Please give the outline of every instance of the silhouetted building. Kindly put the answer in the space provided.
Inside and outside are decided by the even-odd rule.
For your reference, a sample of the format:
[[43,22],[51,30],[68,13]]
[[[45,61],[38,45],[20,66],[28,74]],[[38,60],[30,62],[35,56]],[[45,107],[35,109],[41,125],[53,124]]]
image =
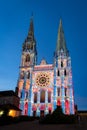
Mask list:
[[19,108],[19,98],[15,93],[14,91],[10,90],[6,91],[0,91],[0,115],[2,115],[7,112],[7,115],[15,117],[15,116],[19,116],[21,114],[21,110]]

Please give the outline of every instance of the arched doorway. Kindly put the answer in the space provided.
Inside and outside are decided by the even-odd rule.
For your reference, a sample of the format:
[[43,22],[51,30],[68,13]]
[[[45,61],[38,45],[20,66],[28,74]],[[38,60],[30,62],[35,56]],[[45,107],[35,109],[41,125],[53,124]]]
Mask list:
[[44,117],[45,113],[44,115],[45,108],[45,104],[41,104],[40,109],[40,116],[43,117]]
[[25,105],[24,109],[25,108],[24,116],[25,115],[29,114],[28,113],[28,103],[26,101]]
[[61,106],[61,103],[59,98],[57,101],[57,106]]
[[37,109],[35,105],[34,104],[32,108],[33,112],[33,117],[36,117],[36,111]]
[[68,114],[69,114],[70,109],[69,108],[69,101],[67,100],[65,100],[65,113]]

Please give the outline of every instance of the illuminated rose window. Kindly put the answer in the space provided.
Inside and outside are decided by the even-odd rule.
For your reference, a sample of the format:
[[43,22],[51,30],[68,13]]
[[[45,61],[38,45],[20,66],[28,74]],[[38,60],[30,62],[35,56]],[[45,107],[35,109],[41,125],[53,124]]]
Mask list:
[[50,81],[49,74],[42,72],[44,73],[39,73],[36,77],[36,85],[41,87],[45,87],[49,85]]
[[45,84],[46,82],[46,78],[44,77],[40,77],[39,82],[41,84]]

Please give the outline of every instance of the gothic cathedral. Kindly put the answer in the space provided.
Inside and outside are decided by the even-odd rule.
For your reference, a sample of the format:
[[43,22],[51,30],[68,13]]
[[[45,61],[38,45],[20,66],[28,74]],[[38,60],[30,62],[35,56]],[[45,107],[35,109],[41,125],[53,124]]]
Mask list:
[[21,61],[19,76],[17,85],[16,89],[18,93],[19,99],[20,97],[20,102],[19,107],[22,111],[22,115],[37,116],[41,116],[51,113],[55,110],[57,106],[61,106],[62,110],[64,114],[74,114],[74,96],[73,92],[72,75],[71,58],[69,54],[69,52],[67,48],[64,36],[64,33],[62,25],[62,21],[60,20],[58,31],[58,34],[56,48],[54,55],[54,59],[53,64],[47,64],[46,60],[44,59],[43,58],[40,64],[37,64],[37,54],[36,41],[34,36],[34,32],[33,19],[31,18],[30,22],[30,26],[29,30],[28,35],[23,44],[22,50]]

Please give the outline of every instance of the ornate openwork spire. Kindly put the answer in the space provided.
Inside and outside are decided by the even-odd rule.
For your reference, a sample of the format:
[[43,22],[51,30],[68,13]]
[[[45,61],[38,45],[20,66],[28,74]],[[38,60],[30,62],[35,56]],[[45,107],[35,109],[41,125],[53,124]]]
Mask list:
[[28,36],[27,38],[31,41],[35,40],[34,39],[34,31],[33,20],[33,16],[32,16],[30,21],[30,25],[29,29]]
[[28,34],[26,39],[25,40],[24,44],[23,45],[23,50],[27,50],[28,48],[28,50],[33,48],[33,41],[35,44],[34,31],[33,18],[33,14],[30,20],[30,25]]
[[62,51],[61,50],[61,49],[65,52],[67,52],[66,41],[65,43],[64,33],[62,25],[62,20],[60,18],[60,21],[58,31],[57,44],[56,48],[56,52]]

